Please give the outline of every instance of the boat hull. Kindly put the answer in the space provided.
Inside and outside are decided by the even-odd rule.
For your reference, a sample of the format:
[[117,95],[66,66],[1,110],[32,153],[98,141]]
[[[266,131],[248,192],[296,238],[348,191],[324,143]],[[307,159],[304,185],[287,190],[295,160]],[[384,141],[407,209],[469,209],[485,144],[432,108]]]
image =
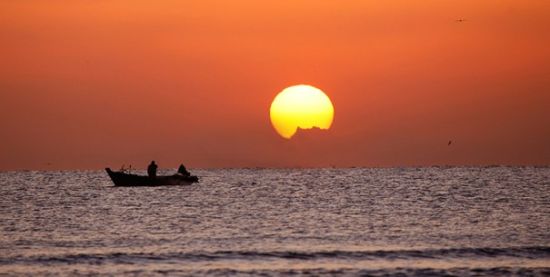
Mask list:
[[110,168],[106,168],[107,173],[113,182],[115,186],[123,186],[127,187],[142,186],[175,186],[190,185],[199,181],[197,176],[184,176],[180,175],[164,176],[158,176],[152,179],[151,177],[112,171]]

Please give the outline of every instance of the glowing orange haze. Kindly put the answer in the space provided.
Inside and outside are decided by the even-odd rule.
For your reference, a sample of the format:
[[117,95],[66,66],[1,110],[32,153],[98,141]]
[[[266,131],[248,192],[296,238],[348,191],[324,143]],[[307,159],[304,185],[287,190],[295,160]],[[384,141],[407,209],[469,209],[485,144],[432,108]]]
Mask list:
[[[127,163],[142,168],[153,158],[163,167],[174,167],[182,161],[189,167],[297,166],[386,166],[452,164],[550,164],[550,0],[397,1],[240,0],[226,1],[133,1],[0,1],[0,169],[57,169],[117,167]],[[335,119],[330,131],[299,132],[293,140],[282,139],[270,126],[269,107],[275,95],[288,85],[311,84],[325,91],[335,104]]]

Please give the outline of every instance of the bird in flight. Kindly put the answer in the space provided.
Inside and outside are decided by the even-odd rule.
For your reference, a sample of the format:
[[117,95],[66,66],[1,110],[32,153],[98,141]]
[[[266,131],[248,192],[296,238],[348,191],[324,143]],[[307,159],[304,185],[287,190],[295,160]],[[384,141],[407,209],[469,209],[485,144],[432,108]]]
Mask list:
[[462,18],[460,19],[454,20],[457,22],[461,23],[466,21],[467,20]]
[[448,142],[448,146],[450,146],[452,144],[452,140],[449,140]]

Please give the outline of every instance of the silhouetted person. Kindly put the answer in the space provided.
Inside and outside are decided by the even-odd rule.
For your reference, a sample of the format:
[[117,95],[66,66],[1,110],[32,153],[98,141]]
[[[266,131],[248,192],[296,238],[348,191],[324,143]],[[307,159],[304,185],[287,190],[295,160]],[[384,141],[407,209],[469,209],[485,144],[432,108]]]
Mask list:
[[154,160],[149,165],[147,169],[148,176],[152,178],[155,178],[156,176],[158,166],[157,165]]
[[177,173],[180,174],[184,176],[190,176],[191,174],[187,170],[183,164],[180,164],[179,168],[178,169]]

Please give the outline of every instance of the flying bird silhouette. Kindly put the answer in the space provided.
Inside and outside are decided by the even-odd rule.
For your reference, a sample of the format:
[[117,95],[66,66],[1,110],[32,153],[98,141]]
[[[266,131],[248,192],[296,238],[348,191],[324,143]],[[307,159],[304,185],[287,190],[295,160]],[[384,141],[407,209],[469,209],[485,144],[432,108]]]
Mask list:
[[449,147],[452,143],[452,140],[449,140],[448,145]]
[[457,22],[461,23],[466,21],[466,19],[461,19],[463,18],[455,20]]

